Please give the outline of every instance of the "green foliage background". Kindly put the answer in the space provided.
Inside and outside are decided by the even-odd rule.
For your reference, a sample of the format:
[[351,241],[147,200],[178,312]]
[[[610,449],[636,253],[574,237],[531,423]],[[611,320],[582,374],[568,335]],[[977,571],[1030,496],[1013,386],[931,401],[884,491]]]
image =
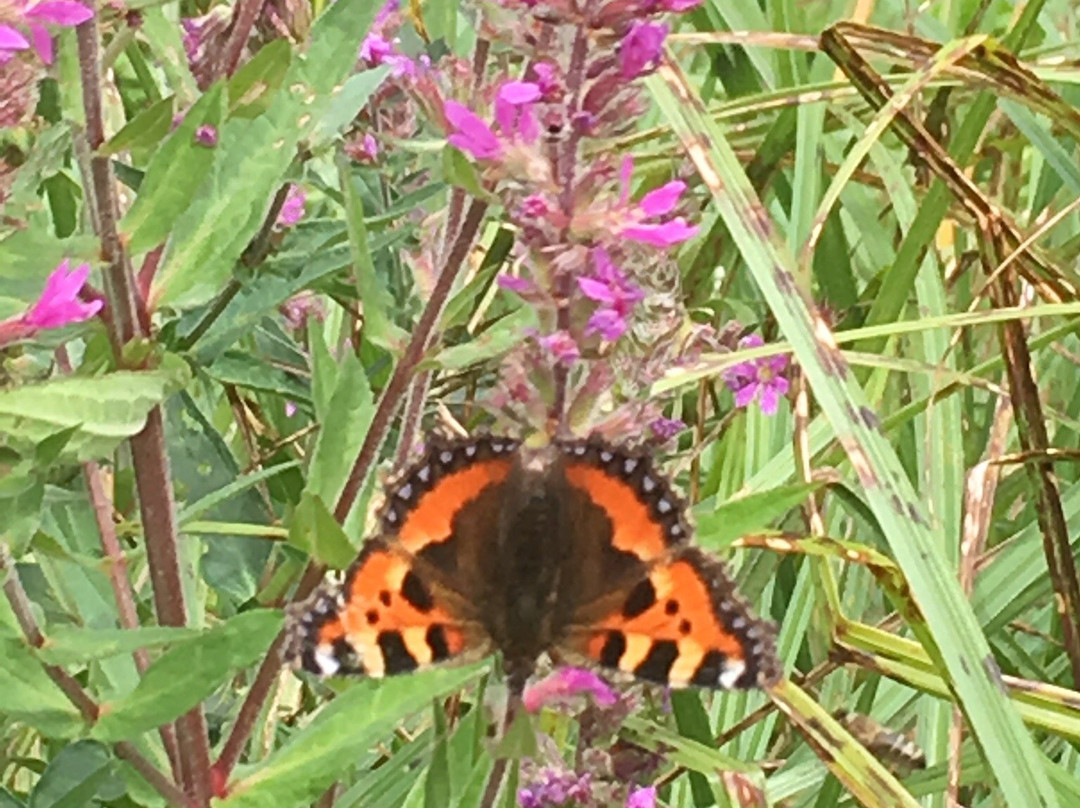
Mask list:
[[[650,708],[626,721],[621,736],[661,753],[666,806],[739,805],[729,774],[742,773],[772,805],[948,806],[950,775],[964,806],[1080,806],[1080,698],[1068,626],[1080,624],[1069,563],[1080,535],[1077,257],[1080,253],[1080,16],[1071,0],[922,4],[706,0],[669,39],[670,64],[646,82],[653,111],[619,144],[663,180],[674,165],[692,167],[702,233],[679,253],[683,300],[698,322],[759,324],[776,340],[756,351],[709,356],[658,381],[652,393],[691,426],[671,455],[681,483],[694,493],[700,544],[724,552],[742,535],[744,548],[728,554],[749,597],[781,624],[780,651],[792,677],[768,695],[675,694],[670,712]],[[119,231],[136,268],[167,241],[153,280],[153,333],[114,355],[104,326],[90,323],[5,352],[0,400],[0,539],[10,552],[0,610],[0,806],[163,805],[138,759],[183,782],[170,768],[158,727],[200,721],[211,762],[219,761],[238,723],[254,731],[241,745],[216,806],[480,805],[495,764],[483,694],[499,690],[490,664],[325,687],[283,674],[245,716],[259,668],[274,672],[282,608],[313,561],[341,568],[361,541],[374,475],[368,467],[355,506],[334,512],[431,287],[401,256],[421,243],[421,220],[446,209],[452,188],[476,182],[435,128],[393,150],[377,169],[344,159],[341,136],[389,74],[385,68],[356,72],[356,50],[377,9],[367,0],[315,3],[309,42],[270,41],[230,77],[200,92],[184,58],[178,19],[206,8],[140,3],[141,27],[127,30],[99,11],[110,66],[107,140],[93,155],[111,160],[125,193]],[[76,37],[65,32],[32,127],[0,133],[0,143],[23,160],[0,221],[0,315],[22,311],[63,256],[104,266],[86,207],[89,183]],[[424,412],[443,402],[459,414],[472,393],[492,385],[499,358],[516,343],[529,315],[488,291],[508,260],[509,233],[493,205],[419,367],[434,374]],[[134,470],[148,417],[160,415],[176,504],[172,512],[186,625],[159,625]],[[775,352],[791,352],[805,379],[809,413],[735,411],[721,380],[725,366]],[[898,780],[829,716],[840,706],[914,732],[930,766]],[[106,485],[139,628],[124,630],[89,487],[94,478]],[[448,0],[417,3],[429,40],[467,57],[477,43],[469,11]],[[292,180],[311,188],[307,218],[256,250],[271,201]],[[286,326],[278,306],[307,289],[329,302],[326,321],[310,320],[302,338]],[[14,590],[24,589],[43,637],[28,643]],[[569,760],[575,752],[574,722],[562,716],[553,731]],[[54,350],[66,338],[73,370],[58,370]],[[193,137],[207,123],[220,132],[212,149]],[[424,176],[417,189],[401,194],[396,178]],[[394,431],[378,456],[389,463],[396,451]],[[97,707],[71,699],[72,685]]]

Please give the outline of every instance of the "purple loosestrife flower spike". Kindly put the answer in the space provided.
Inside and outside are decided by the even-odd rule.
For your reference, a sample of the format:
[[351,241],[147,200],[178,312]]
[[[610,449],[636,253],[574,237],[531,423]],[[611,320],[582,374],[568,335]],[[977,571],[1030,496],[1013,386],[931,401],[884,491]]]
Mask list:
[[564,701],[579,694],[585,693],[591,695],[596,704],[602,707],[612,707],[617,701],[617,695],[605,681],[593,672],[582,668],[564,667],[526,689],[523,695],[523,704],[528,712],[536,712],[546,704],[555,701]]
[[662,54],[663,43],[669,30],[668,25],[660,23],[635,21],[622,41],[619,50],[620,69],[623,80],[632,80],[655,68]]
[[[789,387],[789,382],[783,374],[788,365],[788,358],[785,354],[753,360],[735,365],[724,372],[725,383],[734,392],[736,406],[742,408],[746,407],[756,400],[763,414],[771,416],[776,413],[780,398],[787,394]],[[764,346],[764,340],[758,335],[750,335],[740,340],[739,347],[748,348]]]
[[84,263],[72,270],[68,259],[64,259],[48,277],[45,288],[38,300],[20,319],[23,324],[35,329],[57,328],[87,320],[96,314],[104,305],[100,299],[85,303],[78,297],[89,275],[90,266]]

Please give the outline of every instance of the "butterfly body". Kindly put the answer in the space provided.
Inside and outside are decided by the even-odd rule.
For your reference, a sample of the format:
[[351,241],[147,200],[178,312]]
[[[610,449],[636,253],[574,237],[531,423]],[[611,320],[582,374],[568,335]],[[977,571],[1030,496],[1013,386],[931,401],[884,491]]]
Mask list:
[[454,657],[473,657],[500,650],[512,683],[519,687],[544,652],[564,661],[588,662],[673,686],[750,687],[775,681],[779,674],[771,625],[753,616],[719,562],[688,544],[691,531],[682,502],[646,454],[596,441],[556,441],[536,449],[505,438],[489,437],[457,441],[431,440],[423,458],[387,487],[378,536],[368,541],[339,588],[325,589],[291,615],[288,652],[301,667],[319,674],[353,673],[377,676],[404,672]]

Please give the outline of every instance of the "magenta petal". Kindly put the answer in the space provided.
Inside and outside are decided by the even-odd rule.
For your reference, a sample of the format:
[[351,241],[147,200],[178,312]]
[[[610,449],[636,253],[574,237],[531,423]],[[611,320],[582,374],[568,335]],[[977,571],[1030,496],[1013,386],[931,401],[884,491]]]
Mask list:
[[737,407],[744,408],[753,402],[758,390],[759,384],[755,382],[746,385],[735,392],[735,403]]
[[539,85],[533,82],[517,81],[507,81],[500,86],[497,95],[498,99],[514,105],[530,104],[539,100],[541,96],[541,91]]
[[649,192],[642,197],[639,206],[646,216],[652,217],[665,215],[673,210],[686,187],[685,181],[671,181],[657,189]]
[[773,384],[761,384],[760,406],[761,412],[765,415],[770,416],[775,415],[778,408],[779,398],[779,392]]
[[628,202],[631,189],[630,187],[634,165],[632,156],[628,155],[622,161],[620,169],[620,204],[624,205]]
[[52,38],[49,32],[44,26],[37,23],[29,23],[29,26],[34,48],[42,60],[47,65],[51,65],[54,59],[54,52]]
[[457,148],[470,153],[479,159],[494,159],[501,155],[502,151],[501,143],[487,124],[469,108],[458,102],[451,100],[444,103],[444,113],[451,126],[457,131],[448,138],[449,142]]
[[579,277],[577,280],[580,289],[587,297],[595,301],[610,303],[614,302],[615,298],[608,284],[599,281],[593,278],[587,277]]
[[642,223],[623,228],[621,232],[623,236],[632,240],[658,247],[669,247],[687,240],[697,234],[698,226],[688,225],[681,216],[668,222],[657,224]]
[[655,808],[657,794],[655,786],[648,786],[650,787],[636,788],[632,787],[625,804],[625,808]]
[[0,25],[0,50],[22,50],[30,47],[29,41],[16,29],[10,26],[4,25]]
[[93,10],[74,0],[45,0],[25,10],[25,17],[29,20],[33,20],[47,24],[69,27],[85,22],[94,16]]
[[519,294],[529,294],[535,291],[535,285],[531,280],[517,276],[503,275],[499,275],[496,279],[497,285],[501,288]]
[[739,346],[743,348],[747,348],[760,347],[764,345],[764,340],[759,334],[750,334],[740,339]]

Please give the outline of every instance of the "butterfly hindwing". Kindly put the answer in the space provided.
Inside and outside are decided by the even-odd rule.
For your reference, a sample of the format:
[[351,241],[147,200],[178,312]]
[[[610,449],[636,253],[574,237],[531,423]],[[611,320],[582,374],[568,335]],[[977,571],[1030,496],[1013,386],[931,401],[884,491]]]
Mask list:
[[699,549],[685,546],[668,559],[654,564],[642,579],[610,600],[618,605],[602,615],[587,607],[568,636],[569,649],[604,667],[616,669],[645,680],[680,687],[688,685],[726,689],[755,687],[775,681],[779,676],[772,625],[755,617],[740,597],[722,564]]
[[683,501],[646,455],[596,442],[566,443],[566,479],[583,504],[575,518],[575,548],[603,545],[591,552],[605,559],[601,572],[584,574],[588,583],[569,621],[570,626],[561,645],[566,652],[643,679],[675,686],[695,685],[716,688],[746,688],[778,677],[773,626],[755,617],[737,591],[721,562],[688,544],[691,532]]
[[367,542],[340,586],[328,586],[290,613],[290,642],[286,653],[305,669],[321,675],[350,674],[381,676],[407,672],[463,654],[473,657],[487,650],[487,641],[470,588],[482,573],[478,566],[484,557],[483,537],[490,536],[496,520],[498,491],[510,468],[508,456],[516,446],[511,440],[487,438],[471,441],[431,440],[424,455],[387,486],[380,518],[381,535]]
[[304,669],[321,675],[356,674],[378,677],[411,671],[450,658],[467,650],[471,640],[470,626],[456,614],[451,601],[414,569],[413,559],[394,544],[381,539],[367,541],[356,562],[349,568],[342,586],[325,588],[299,610],[290,615],[291,653]]

